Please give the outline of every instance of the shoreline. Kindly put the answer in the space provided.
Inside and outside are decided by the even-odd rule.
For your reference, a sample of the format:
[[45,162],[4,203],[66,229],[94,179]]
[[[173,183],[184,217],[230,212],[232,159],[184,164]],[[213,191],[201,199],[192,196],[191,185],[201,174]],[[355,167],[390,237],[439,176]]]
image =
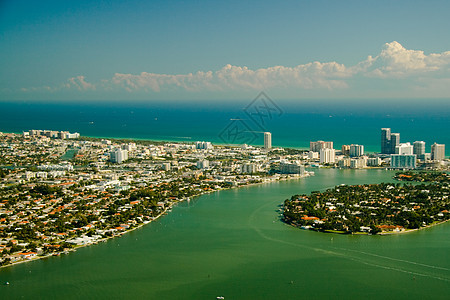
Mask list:
[[[160,213],[151,220],[138,225],[138,226],[125,230],[117,234],[88,243],[81,245],[76,245],[72,248],[68,250],[58,252],[54,252],[41,256],[36,256],[29,259],[25,259],[2,266],[0,266],[0,270],[4,268],[10,267],[21,264],[29,262],[36,261],[54,256],[59,256],[62,254],[70,254],[70,252],[75,252],[79,249],[98,244],[98,243],[105,242],[111,239],[118,238],[128,233],[140,228],[153,222],[157,220],[166,214],[177,204],[187,201],[192,197],[188,197],[188,198],[184,198],[175,202],[173,202]],[[206,191],[200,194],[193,196],[192,198],[200,197],[204,195],[221,191],[236,189],[253,186],[261,184],[273,183],[281,181],[306,178],[312,175],[307,175],[303,176],[290,176],[280,177],[272,180],[252,183],[239,186],[230,187],[212,191]]]
[[403,231],[393,232],[388,232],[380,233],[377,235],[387,235],[404,234],[409,233],[422,230],[425,229],[431,228],[445,223],[449,221],[450,221],[450,219],[448,220],[446,220],[438,222],[425,226],[423,226],[419,228],[411,229],[407,229]]
[[401,231],[397,231],[381,232],[377,234],[371,234],[367,232],[348,233],[343,231],[338,232],[330,230],[321,231],[312,229],[313,228],[301,228],[301,226],[298,226],[291,223],[287,223],[283,221],[287,225],[297,229],[305,230],[310,231],[314,231],[320,233],[332,234],[343,235],[374,235],[385,236],[401,234],[405,234],[422,230],[431,228],[445,223],[450,221],[450,219],[438,222],[425,226],[418,228],[412,229],[408,229]]
[[[135,141],[152,142],[161,143],[195,143],[197,140],[190,137],[180,137],[180,139],[163,139],[143,137],[129,137],[107,136],[101,136],[81,135],[80,138],[86,137],[87,138],[92,138],[101,140],[102,139],[124,140]],[[309,146],[305,144],[305,146],[291,146],[279,145],[276,147],[282,148],[299,150],[304,151],[309,151]],[[238,147],[242,144],[227,144],[218,140],[211,142],[219,146],[223,146]],[[1,132],[7,134],[23,134],[23,130],[22,132]],[[364,151],[369,154],[378,152],[374,150]],[[256,144],[252,146],[258,147],[262,147],[264,144]]]

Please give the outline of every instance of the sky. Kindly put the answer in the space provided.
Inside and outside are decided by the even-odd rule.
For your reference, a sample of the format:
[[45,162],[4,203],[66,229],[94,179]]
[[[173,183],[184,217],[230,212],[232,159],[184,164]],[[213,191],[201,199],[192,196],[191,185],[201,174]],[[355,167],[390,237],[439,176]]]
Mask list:
[[251,99],[262,90],[277,99],[399,99],[416,98],[437,99],[448,98],[450,94],[450,1],[345,1],[208,1],[145,1],[141,0],[89,1],[84,0],[46,1],[0,0],[0,101],[38,100],[43,101],[94,100],[114,101],[205,100]]

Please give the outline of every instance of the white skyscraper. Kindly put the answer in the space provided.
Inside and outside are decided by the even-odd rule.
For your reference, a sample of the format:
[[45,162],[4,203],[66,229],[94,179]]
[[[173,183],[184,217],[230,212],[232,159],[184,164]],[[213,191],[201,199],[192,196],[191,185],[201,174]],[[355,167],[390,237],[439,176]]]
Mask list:
[[264,132],[264,149],[270,149],[272,148],[272,144],[271,133],[269,132]]
[[437,161],[441,161],[445,159],[445,144],[440,144],[434,143],[431,147],[431,159]]
[[115,150],[113,150],[110,154],[110,161],[114,163],[122,163],[122,162],[127,160],[128,158],[128,152],[127,150],[117,149]]
[[401,143],[397,146],[395,148],[395,154],[406,155],[412,155],[413,153],[413,144],[412,146],[409,142],[407,143]]
[[335,149],[323,148],[325,149],[320,149],[319,155],[320,157],[320,162],[321,164],[326,163],[334,163],[335,161]]
[[315,142],[311,141],[310,144],[310,151],[317,152],[319,152],[321,148],[322,149],[327,148],[332,149],[333,147],[333,142],[331,141],[317,141]]
[[362,145],[352,144],[351,146],[350,144],[349,155],[352,157],[358,157],[364,155],[364,146]]
[[415,154],[419,157],[424,154],[425,154],[425,142],[423,141],[415,141],[413,144],[413,154]]

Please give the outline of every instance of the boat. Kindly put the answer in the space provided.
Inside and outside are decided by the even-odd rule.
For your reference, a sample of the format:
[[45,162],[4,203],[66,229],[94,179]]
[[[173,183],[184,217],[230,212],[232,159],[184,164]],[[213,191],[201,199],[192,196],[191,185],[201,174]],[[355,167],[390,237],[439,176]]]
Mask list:
[[216,297],[217,300],[222,299],[220,300],[226,299],[222,296],[220,296]]

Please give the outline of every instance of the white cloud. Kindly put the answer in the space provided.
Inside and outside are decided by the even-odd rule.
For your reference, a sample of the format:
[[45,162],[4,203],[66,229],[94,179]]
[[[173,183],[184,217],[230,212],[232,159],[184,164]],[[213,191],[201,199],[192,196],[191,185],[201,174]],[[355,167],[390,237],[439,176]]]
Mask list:
[[361,72],[367,76],[372,76],[384,78],[398,78],[416,75],[430,75],[426,73],[446,70],[447,72],[449,70],[450,60],[450,51],[444,52],[440,54],[435,54],[425,55],[423,51],[417,50],[409,50],[404,48],[400,43],[393,41],[393,42],[385,44],[380,54],[374,58],[369,56],[367,60],[359,64],[359,72]]
[[102,83],[109,88],[122,88],[130,92],[137,91],[148,91],[159,92],[163,90],[177,89],[179,88],[193,92],[208,90],[209,91],[238,90],[258,90],[275,87],[288,87],[308,89],[320,88],[330,89],[347,87],[344,79],[351,76],[351,72],[343,65],[334,62],[326,63],[315,62],[294,67],[288,67],[278,66],[253,70],[246,67],[233,66],[228,64],[218,71],[198,72],[193,74],[179,75],[171,75],[148,73],[144,72],[137,75],[116,73],[112,79]]
[[73,77],[69,79],[67,84],[66,85],[67,88],[75,88],[81,91],[92,90],[96,88],[94,85],[85,81],[85,76],[80,76]]
[[376,80],[379,85],[381,80],[401,80],[402,84],[397,88],[407,91],[418,89],[423,90],[429,87],[441,91],[441,93],[450,92],[448,83],[450,79],[450,51],[426,55],[423,51],[406,49],[399,43],[395,41],[384,45],[380,53],[376,56],[371,56],[355,65],[350,67],[334,62],[313,62],[292,67],[276,66],[253,70],[243,66],[234,66],[229,64],[216,71],[201,71],[194,73],[170,75],[143,72],[139,74],[130,74],[116,73],[112,78],[102,80],[96,83],[89,83],[83,75],[70,78],[66,83],[59,87],[26,88],[22,91],[30,92],[39,90],[49,92],[74,90],[79,92],[94,91],[99,93],[104,92],[115,92],[126,91],[130,93],[158,94],[176,91],[184,91],[192,93],[233,91],[234,92],[257,91],[269,89],[280,89],[284,91],[290,91],[294,96],[297,91],[338,91],[349,90],[356,91],[361,89],[358,85],[358,79]]

